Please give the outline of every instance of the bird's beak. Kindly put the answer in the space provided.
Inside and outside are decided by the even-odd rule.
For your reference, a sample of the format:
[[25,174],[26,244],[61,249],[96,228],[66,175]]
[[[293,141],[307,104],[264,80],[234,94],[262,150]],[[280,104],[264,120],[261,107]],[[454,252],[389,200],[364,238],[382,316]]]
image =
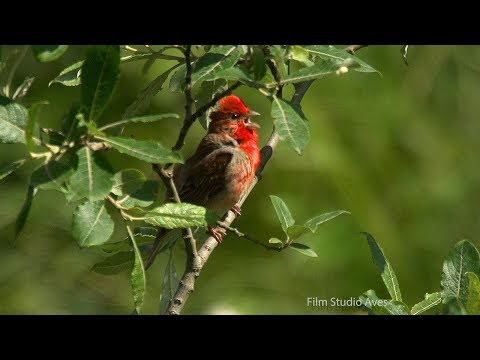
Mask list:
[[255,111],[249,110],[249,111],[246,115],[247,119],[248,117],[248,122],[246,123],[246,127],[249,128],[253,128],[258,129],[262,127],[258,124],[258,123],[250,121],[250,117],[254,116],[258,116],[261,114]]

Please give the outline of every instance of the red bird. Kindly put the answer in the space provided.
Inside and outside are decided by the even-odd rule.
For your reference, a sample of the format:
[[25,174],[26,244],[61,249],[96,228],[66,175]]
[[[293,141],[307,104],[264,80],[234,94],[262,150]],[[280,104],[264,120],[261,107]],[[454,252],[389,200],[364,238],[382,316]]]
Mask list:
[[[257,129],[260,125],[251,121],[251,117],[259,114],[249,109],[242,99],[234,95],[230,95],[220,99],[217,107],[210,114],[210,122],[207,135],[203,138],[194,154],[175,173],[174,179],[181,201],[202,206],[214,211],[220,216],[231,209],[239,217],[241,209],[236,205],[253,180],[261,159],[259,146]],[[220,244],[225,233],[225,229],[217,227],[209,229],[211,233]],[[150,256],[146,263],[146,267],[150,266],[160,245],[161,240],[159,237]]]

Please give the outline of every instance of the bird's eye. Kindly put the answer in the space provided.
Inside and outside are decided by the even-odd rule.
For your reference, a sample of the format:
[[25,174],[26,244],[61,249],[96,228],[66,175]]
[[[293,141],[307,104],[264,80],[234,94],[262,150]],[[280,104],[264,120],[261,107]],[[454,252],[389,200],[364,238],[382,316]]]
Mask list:
[[238,119],[239,118],[239,114],[233,113],[231,116],[232,119]]

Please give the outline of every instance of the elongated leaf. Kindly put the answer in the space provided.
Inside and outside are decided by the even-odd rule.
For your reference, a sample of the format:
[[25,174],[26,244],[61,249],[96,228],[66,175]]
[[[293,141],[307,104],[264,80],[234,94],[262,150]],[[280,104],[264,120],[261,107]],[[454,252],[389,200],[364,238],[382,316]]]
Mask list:
[[442,299],[442,295],[441,292],[434,292],[436,293],[429,294],[425,294],[425,299],[416,304],[412,307],[411,312],[412,315],[416,315],[426,311],[431,308],[441,303]]
[[43,190],[61,190],[63,183],[72,173],[72,168],[68,165],[66,165],[57,161],[51,161],[46,164],[42,165],[35,170],[31,176],[30,185],[36,188]]
[[283,200],[276,196],[270,194],[270,198],[272,203],[283,230],[288,237],[287,230],[287,229],[293,225],[294,225],[295,221],[292,216],[287,206],[283,201]]
[[59,83],[66,86],[77,86],[81,84],[81,69],[83,65],[83,60],[70,65],[59,73],[56,78],[49,82],[48,86],[50,86],[54,83]]
[[302,68],[286,76],[280,83],[281,84],[302,82],[319,78],[329,74],[335,73],[340,67],[336,61],[331,59],[327,60],[321,60],[317,62],[312,66]]
[[143,221],[153,225],[160,226],[168,229],[179,228],[184,228],[198,226],[206,226],[217,218],[203,207],[186,203],[168,203],[148,211],[144,216]]
[[[197,95],[196,96],[197,108],[206,104],[210,102],[214,98],[217,93],[220,93],[226,90],[228,86],[228,81],[221,79],[213,81],[205,82],[202,83]],[[210,120],[209,116],[212,108],[210,108],[199,118],[199,122],[206,131],[209,126]]]
[[270,54],[278,69],[279,69],[281,78],[283,79],[287,76],[288,72],[287,71],[287,67],[285,63],[286,51],[285,49],[278,45],[274,45],[269,47]]
[[153,227],[135,227],[133,231],[135,237],[136,236],[148,237],[154,239],[156,238],[158,231],[159,230]]
[[116,195],[120,196],[133,193],[142,187],[146,179],[145,175],[140,171],[136,169],[125,169],[115,174],[114,178],[115,184],[114,189],[113,187],[112,192]]
[[293,225],[287,228],[287,236],[288,240],[296,240],[308,233],[310,233],[310,229],[305,227],[301,225]]
[[288,101],[274,97],[272,104],[271,116],[274,118],[275,129],[281,138],[284,140],[300,155],[302,154],[304,149],[310,140],[310,125],[308,121],[305,117],[299,106]]
[[50,62],[56,60],[62,56],[68,49],[68,45],[32,45],[32,49],[36,59],[40,62]]
[[307,66],[312,66],[314,63],[310,59],[309,53],[304,47],[300,46],[290,46],[289,48],[288,55],[287,55],[289,59],[292,59],[301,63]]
[[174,72],[170,79],[169,84],[169,91],[174,92],[183,92],[185,85],[186,70],[186,66],[187,65],[183,64],[179,66],[178,66],[177,70]]
[[73,215],[72,234],[80,247],[86,247],[104,244],[107,242],[113,233],[114,227],[114,223],[106,209],[104,201],[99,201],[95,202],[86,202],[78,206]]
[[181,65],[177,64],[166,71],[160,75],[148,84],[148,86],[139,93],[136,99],[125,111],[122,117],[124,118],[130,118],[138,114],[146,109],[155,95],[162,89],[164,84],[171,72],[175,69]]
[[23,229],[27,219],[32,203],[33,199],[36,194],[38,190],[32,186],[28,186],[26,198],[22,207],[16,219],[15,224],[14,239],[16,240]]
[[162,290],[160,300],[160,304],[159,313],[164,315],[168,307],[170,302],[174,296],[179,283],[179,280],[176,271],[173,256],[173,245],[169,250],[169,256],[164,273]]
[[97,273],[104,275],[112,275],[127,271],[131,271],[134,261],[134,253],[131,251],[122,251],[106,258],[100,262],[94,265],[91,270]]
[[22,166],[26,161],[25,159],[22,159],[6,165],[0,166],[0,180],[4,178]]
[[468,277],[465,272],[472,272],[476,274],[480,274],[480,256],[478,251],[473,244],[466,240],[462,240],[455,245],[454,249],[451,250],[443,264],[443,270],[441,284],[443,290],[441,295],[445,303],[452,298],[456,298],[458,300],[459,304],[466,308],[468,299]]
[[138,247],[134,236],[132,231],[128,225],[127,227],[127,231],[130,237],[134,251],[135,256],[134,260],[134,264],[130,279],[134,301],[136,311],[139,314],[144,301],[144,297],[146,289],[146,277],[144,265],[141,252]]
[[110,137],[106,138],[99,136],[96,137],[106,142],[121,153],[126,154],[147,162],[154,163],[183,163],[183,160],[180,154],[172,151],[170,149],[166,148],[159,143],[152,141],[139,140],[121,137]]
[[88,49],[85,61],[82,67],[81,76],[81,90],[82,100],[85,110],[85,117],[90,121],[94,121],[99,118],[112,95],[114,89],[118,81],[119,73],[120,53],[119,46],[115,45],[110,45],[106,46],[95,46]]
[[209,81],[217,79],[217,73],[223,70],[234,66],[240,57],[241,55],[239,50],[236,46],[230,45],[220,46],[213,49],[204,55],[196,62],[192,76],[192,86],[203,81]]
[[28,117],[27,124],[25,130],[25,139],[26,145],[29,151],[33,153],[35,142],[33,136],[36,128],[36,124],[38,120],[38,114],[41,107],[48,104],[48,102],[37,102],[30,107],[28,111]]
[[330,61],[334,61],[338,68],[342,66],[347,66],[359,72],[375,72],[380,74],[377,70],[356,56],[351,54],[343,49],[338,49],[332,46],[311,45],[303,47],[309,52],[322,59]]
[[79,150],[76,153],[78,157],[78,165],[70,180],[70,186],[74,195],[72,200],[86,197],[91,201],[100,200],[106,197],[110,192],[114,186],[113,171],[109,164],[101,156],[98,152],[92,152],[88,147],[84,147]]
[[[152,227],[136,227],[133,231],[137,244],[143,253],[142,245],[151,245],[155,240],[158,230]],[[101,250],[109,254],[121,252],[132,252],[132,249],[130,237],[128,235],[125,239],[115,242],[109,241],[108,243],[101,245]],[[133,254],[131,260],[131,264],[133,264]]]
[[0,142],[5,143],[25,143],[25,129],[28,119],[28,110],[23,106],[14,102],[14,101],[8,98],[0,96]]
[[16,100],[20,100],[21,99],[27,94],[33,83],[35,78],[33,77],[26,77],[22,84],[16,89],[12,97],[12,99]]
[[409,308],[403,302],[396,300],[391,300],[379,299],[373,290],[369,290],[359,297],[363,306],[368,309],[371,314],[382,315],[406,315],[410,314]]
[[304,244],[294,242],[290,244],[289,248],[290,248],[299,252],[303,254],[304,255],[311,257],[318,257],[318,256],[315,251],[308,246]]
[[393,300],[402,301],[401,294],[397,278],[391,266],[382,249],[370,233],[362,232],[367,238],[368,243],[372,254],[372,258],[374,263],[380,271],[382,279],[392,299]]
[[252,54],[253,68],[254,79],[258,81],[262,79],[265,76],[267,68],[266,63],[265,57],[263,51],[258,47],[254,47],[253,50]]
[[350,214],[350,212],[343,210],[336,210],[336,211],[325,213],[315,217],[307,221],[304,225],[306,227],[310,229],[312,233],[315,233],[319,225],[331,220],[342,214]]
[[466,274],[469,280],[468,290],[467,303],[467,307],[466,307],[468,314],[475,315],[480,314],[480,281],[478,277],[475,273],[471,272],[467,272]]
[[100,128],[99,130],[103,131],[114,127],[124,125],[128,123],[135,122],[139,122],[148,123],[158,121],[167,118],[179,118],[179,115],[174,113],[165,113],[167,114],[162,114],[143,116],[130,118],[126,119],[106,125]]
[[140,188],[131,194],[127,194],[117,200],[117,203],[123,207],[127,208],[127,209],[135,207],[141,207],[141,208],[150,206],[154,202],[156,198],[162,196],[159,193],[159,185],[158,181],[147,180]]
[[402,59],[403,58],[405,64],[408,65],[407,58],[408,53],[408,49],[409,45],[403,45],[401,48]]

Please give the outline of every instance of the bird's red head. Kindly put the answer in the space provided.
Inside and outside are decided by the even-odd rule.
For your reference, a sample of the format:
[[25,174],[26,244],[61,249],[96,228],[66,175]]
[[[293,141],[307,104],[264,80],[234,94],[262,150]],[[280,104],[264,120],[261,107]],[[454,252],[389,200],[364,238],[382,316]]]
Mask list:
[[256,129],[260,128],[260,125],[251,121],[251,117],[260,114],[251,110],[250,110],[242,99],[235,95],[229,95],[219,100],[217,108],[210,113],[211,122],[209,128],[209,132],[220,133],[227,133],[236,139],[241,141],[250,140],[258,141],[258,136]]

